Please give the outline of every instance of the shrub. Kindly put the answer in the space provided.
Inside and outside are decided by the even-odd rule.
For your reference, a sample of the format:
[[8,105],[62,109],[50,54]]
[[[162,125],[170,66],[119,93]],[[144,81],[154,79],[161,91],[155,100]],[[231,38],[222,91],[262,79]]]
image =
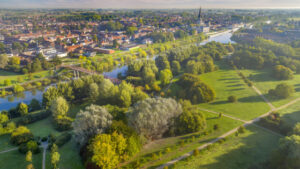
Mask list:
[[25,154],[29,151],[30,151],[34,154],[36,154],[40,153],[40,149],[38,143],[35,141],[32,140],[28,142],[20,145],[18,149],[19,151],[20,152],[24,154]]
[[65,144],[71,140],[72,136],[69,132],[65,132],[63,133],[54,139],[51,139],[53,140],[51,141],[56,140],[50,144],[49,149],[51,149],[52,145],[55,144],[59,147],[61,147]]
[[241,134],[245,133],[246,130],[244,126],[243,125],[238,128],[238,133]]
[[237,97],[232,95],[228,97],[228,102],[235,103],[233,102],[237,102]]
[[285,84],[287,83],[283,83],[278,85],[277,85],[275,89],[273,89],[269,90],[269,95],[271,95],[271,96],[283,99],[290,97],[295,91],[294,87],[291,85]]
[[14,144],[16,145],[20,145],[20,144],[28,142],[28,141],[33,139],[33,135],[30,131],[30,130],[23,126],[21,126],[19,127],[12,132],[10,141]]
[[30,124],[43,119],[47,118],[50,114],[50,112],[49,111],[45,111],[43,112],[34,114],[30,114],[26,116],[20,118],[17,122],[18,125],[25,125]]
[[215,124],[213,127],[214,130],[218,130],[220,128],[219,125],[220,124]]
[[193,156],[198,156],[199,154],[199,150],[197,149],[196,148],[193,152]]

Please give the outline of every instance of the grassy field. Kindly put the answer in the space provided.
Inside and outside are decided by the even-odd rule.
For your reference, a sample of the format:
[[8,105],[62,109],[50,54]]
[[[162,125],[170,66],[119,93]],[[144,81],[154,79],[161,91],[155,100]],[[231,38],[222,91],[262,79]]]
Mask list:
[[[263,100],[253,89],[248,87],[237,74],[235,70],[232,69],[228,66],[222,61],[217,63],[220,69],[217,71],[204,74],[200,75],[200,79],[207,84],[213,88],[216,92],[216,98],[214,102],[201,104],[199,106],[206,109],[213,110],[218,112],[222,112],[245,120],[249,120],[257,117],[262,114],[266,113],[270,108]],[[229,103],[227,100],[230,95],[234,95],[238,98],[238,102],[234,103]]]
[[[19,153],[16,149],[16,151],[13,151],[2,154],[0,154],[0,168],[3,169],[25,169],[28,164],[29,164],[25,159],[25,154],[23,154]],[[33,164],[35,168],[36,169],[41,169],[42,167],[42,153],[38,153],[40,154],[33,155]]]
[[58,135],[61,133],[56,130],[55,129],[51,121],[51,117],[49,117],[45,119],[34,123],[27,126],[33,134],[35,136],[45,137],[52,133],[52,134],[57,135]]
[[[247,77],[251,75],[251,78],[248,78],[255,83],[254,84],[262,93],[266,95],[266,96],[272,103],[275,107],[279,107],[283,105],[296,98],[300,97],[300,74],[296,74],[294,75],[294,79],[290,80],[278,80],[272,77],[272,73],[271,69],[264,69],[260,70],[241,70],[242,73]],[[268,91],[271,89],[274,89],[279,83],[286,83],[294,86],[296,92],[292,97],[285,99],[273,99],[268,95]]]
[[8,135],[4,135],[0,136],[0,151],[3,151],[8,150],[14,148],[15,148],[15,146],[11,144],[10,143],[10,134],[6,134]]
[[[204,111],[207,121],[207,134],[202,133],[194,133],[186,135],[175,137],[171,137],[159,140],[157,140],[146,145],[144,147],[133,159],[138,160],[144,164],[141,166],[148,168],[155,168],[160,165],[182,155],[183,154],[191,151],[205,143],[216,138],[222,134],[242,124],[241,122],[230,119],[226,117],[218,118],[218,115],[212,114]],[[159,155],[160,151],[162,155],[157,159],[152,158],[153,153]],[[215,124],[219,124],[219,130],[215,131],[213,128]],[[185,142],[184,147],[180,146],[180,140]],[[165,152],[166,148],[170,148],[172,150],[169,152]],[[194,135],[194,140],[193,138]]]
[[[18,82],[18,78],[20,78],[24,81],[23,82],[29,81],[29,80],[27,76],[28,75],[19,74],[15,73],[2,70],[0,70],[0,87],[5,87],[4,84],[4,80],[8,80],[7,79],[11,80],[12,85],[13,84],[17,84]],[[43,71],[35,73],[32,74],[33,79],[31,80],[39,79],[45,77],[49,76],[48,75],[48,71]]]
[[277,136],[264,131],[264,130],[251,126],[249,126],[247,132],[237,137],[233,136],[228,137],[226,142],[222,144],[217,144],[209,150],[205,150],[201,152],[199,156],[191,158],[190,160],[186,160],[178,162],[173,168],[180,169],[235,169],[245,169],[252,165],[263,161],[267,159],[272,151],[277,148],[278,144],[280,138]]
[[295,104],[285,109],[279,111],[282,120],[291,127],[294,127],[295,124],[299,122],[300,122],[300,104],[298,103]]

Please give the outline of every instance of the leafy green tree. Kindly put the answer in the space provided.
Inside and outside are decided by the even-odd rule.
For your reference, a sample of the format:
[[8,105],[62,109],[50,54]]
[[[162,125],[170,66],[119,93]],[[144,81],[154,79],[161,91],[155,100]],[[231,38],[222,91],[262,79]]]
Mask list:
[[280,83],[282,84],[278,84],[275,89],[273,89],[269,90],[269,95],[279,98],[283,99],[286,98],[290,97],[295,91],[294,87],[291,85],[289,85],[285,83]]
[[8,55],[2,54],[0,54],[0,68],[3,69],[5,68],[8,63],[9,59],[7,56]]
[[53,167],[53,169],[57,169],[58,167],[58,163],[60,159],[60,154],[58,152],[54,152],[52,153],[51,154],[51,163]]
[[286,80],[293,79],[293,74],[292,70],[286,67],[281,65],[278,65],[274,67],[273,70],[273,76],[278,79],[281,80]]
[[228,97],[228,102],[235,103],[233,102],[237,102],[237,97],[232,95]]
[[89,85],[89,91],[88,89],[89,94],[88,94],[91,101],[94,102],[95,102],[97,98],[99,95],[99,89],[97,84],[95,83],[93,83]]
[[6,114],[0,113],[0,124],[2,124],[8,122],[9,118]]
[[181,69],[180,63],[179,62],[174,60],[173,62],[172,60],[172,64],[171,68],[172,66],[172,71],[174,75],[178,75]]
[[67,116],[67,113],[69,109],[69,106],[67,102],[64,98],[60,96],[61,97],[59,97],[52,101],[51,105],[50,110],[52,113],[53,118],[57,118]]
[[91,159],[98,167],[103,168],[116,168],[118,164],[126,158],[125,154],[125,150],[127,146],[126,144],[126,140],[123,136],[116,133],[114,133],[110,135],[108,134],[102,134],[98,135],[93,139],[92,139],[91,143],[88,148],[92,153],[93,154]]
[[300,123],[298,123],[294,126],[293,130],[293,134],[298,135],[300,135]]
[[18,105],[16,109],[18,113],[22,116],[24,116],[28,114],[28,107],[25,103],[22,103],[18,104]]
[[53,87],[49,87],[46,92],[43,93],[43,102],[42,100],[43,107],[48,108],[49,108],[53,100],[55,100],[58,96],[59,98],[60,94],[58,90],[56,89],[58,88]]
[[17,84],[13,86],[13,92],[16,93],[20,93],[24,91],[25,89],[20,85]]
[[30,112],[34,111],[39,110],[42,108],[39,101],[36,99],[32,99],[29,105],[29,110]]
[[32,162],[32,152],[30,151],[28,151],[26,155],[26,161],[28,162]]
[[161,71],[160,72],[160,80],[162,85],[164,86],[170,83],[173,77],[172,73],[170,69],[165,69]]
[[33,139],[33,135],[30,131],[29,129],[24,126],[20,126],[14,130],[11,135],[11,138],[10,139],[13,144],[20,145],[20,144],[28,142],[28,141]]

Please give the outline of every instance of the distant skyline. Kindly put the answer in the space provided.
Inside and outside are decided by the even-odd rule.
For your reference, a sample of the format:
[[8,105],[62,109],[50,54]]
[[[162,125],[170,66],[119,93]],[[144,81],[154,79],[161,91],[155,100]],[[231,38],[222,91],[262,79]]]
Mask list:
[[153,9],[154,8],[160,9],[161,8],[196,8],[200,6],[204,8],[238,8],[247,9],[270,8],[295,8],[300,9],[300,0],[0,0],[0,8],[119,8],[124,8],[131,9],[142,8],[144,9],[149,8]]

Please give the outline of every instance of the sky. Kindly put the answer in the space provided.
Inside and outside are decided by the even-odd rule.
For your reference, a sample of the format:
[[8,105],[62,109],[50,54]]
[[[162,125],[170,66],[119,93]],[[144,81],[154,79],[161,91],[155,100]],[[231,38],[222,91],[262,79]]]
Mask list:
[[130,9],[141,8],[195,8],[201,6],[204,8],[244,8],[242,9],[253,8],[255,9],[260,8],[296,8],[300,9],[300,0],[0,0],[0,8],[128,8]]

